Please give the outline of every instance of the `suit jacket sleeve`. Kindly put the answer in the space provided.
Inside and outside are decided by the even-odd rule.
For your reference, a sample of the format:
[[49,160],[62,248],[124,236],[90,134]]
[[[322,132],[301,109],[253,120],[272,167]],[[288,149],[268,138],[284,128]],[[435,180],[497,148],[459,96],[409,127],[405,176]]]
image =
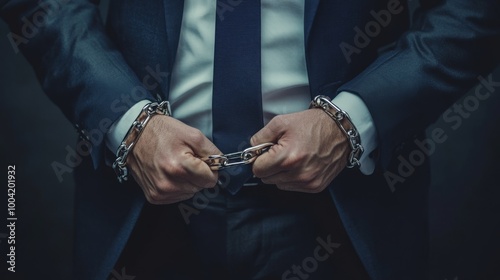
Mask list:
[[366,69],[352,80],[338,90],[357,93],[363,100],[369,109],[376,127],[379,141],[380,160],[383,167],[387,167],[397,146],[423,129],[439,116],[442,112],[478,81],[478,76],[490,72],[498,62],[500,50],[500,1],[484,0],[446,0],[432,4],[422,1],[422,6],[417,10],[412,28],[402,36],[395,48],[383,54]]
[[50,98],[62,111],[67,118],[79,128],[80,132],[85,132],[92,145],[91,155],[96,169],[103,161],[105,136],[111,124],[123,114],[134,103],[145,98],[154,99],[150,93],[135,100],[124,102],[123,96],[131,97],[131,91],[143,86],[105,33],[95,1],[75,0],[44,1],[43,6],[36,0],[12,1],[0,1],[0,15],[8,24],[11,30],[10,36],[14,36],[21,51],[33,67],[44,90]]

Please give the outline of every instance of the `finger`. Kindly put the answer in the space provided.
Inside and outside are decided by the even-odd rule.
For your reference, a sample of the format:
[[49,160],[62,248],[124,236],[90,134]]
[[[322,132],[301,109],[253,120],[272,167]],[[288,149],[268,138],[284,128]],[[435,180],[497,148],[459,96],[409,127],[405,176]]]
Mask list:
[[183,200],[187,199],[203,188],[196,187],[191,183],[184,180],[179,180],[179,177],[170,176],[166,173],[161,181],[153,182],[150,177],[146,177],[147,186],[141,186],[148,201],[152,204],[168,204],[177,202]]
[[328,186],[326,185],[321,185],[315,186],[305,185],[301,183],[283,183],[281,184],[277,184],[277,188],[283,190],[287,191],[291,191],[307,193],[318,193],[323,191]]
[[221,155],[222,153],[210,140],[206,139],[207,140],[203,142],[200,148],[197,152],[197,154],[204,156],[213,155]]
[[282,171],[277,173],[270,176],[261,178],[262,181],[267,184],[274,184],[279,185],[283,184],[306,185],[310,184],[314,179],[299,173],[295,170],[288,170],[286,171]]
[[156,205],[161,205],[170,204],[190,199],[194,196],[194,193],[186,193],[178,192],[180,193],[171,194],[171,195],[160,198],[156,198],[146,194],[146,198],[149,203]]
[[285,123],[282,116],[276,116],[265,126],[251,137],[250,141],[253,146],[264,143],[268,142],[277,143],[279,139],[284,132]]
[[261,178],[262,182],[266,184],[273,185],[274,185],[279,189],[285,191],[305,192],[304,187],[301,183],[289,182],[287,180],[283,180],[279,178],[273,178],[273,176],[266,178]]
[[255,176],[259,178],[263,178],[272,176],[276,174],[285,170],[283,163],[286,159],[286,155],[285,148],[280,144],[276,144],[269,149],[266,153],[264,153],[258,157],[253,164],[252,170]]
[[[289,181],[285,179],[279,178],[267,178],[265,179],[261,179],[264,183],[276,185],[277,188],[281,190],[287,191],[291,191],[307,193],[317,193],[323,190],[325,188],[321,186],[320,187],[312,186],[308,184],[303,182]],[[269,181],[274,183],[268,183],[268,179]]]
[[198,130],[195,130],[190,138],[186,143],[189,148],[193,151],[195,155],[201,157],[205,157],[211,155],[219,155],[223,153],[202,133]]
[[281,184],[276,184],[277,188],[284,191],[289,191],[307,193],[316,193],[313,191],[309,191],[306,187],[305,189],[302,185],[294,183],[279,183]]
[[[159,182],[151,188],[151,192],[159,196],[169,197],[170,196],[175,196],[179,194],[184,194],[195,193],[203,189],[203,188],[186,179],[190,176],[184,175],[179,175],[179,172],[176,172],[177,175],[169,174],[165,174],[165,179]],[[181,172],[186,175],[189,171],[185,170]]]
[[276,185],[279,189],[283,190],[292,191],[296,191],[308,193],[316,193],[322,191],[326,186],[330,180],[324,180],[326,175],[322,174],[319,174],[315,176],[311,176],[310,174],[298,172],[295,170],[290,170],[286,171],[283,171],[269,177],[261,178],[262,181],[267,184],[272,184]]
[[185,169],[186,169],[187,173],[186,179],[191,183],[196,186],[202,188],[210,188],[215,186],[217,182],[218,178],[218,172],[211,170],[209,166],[205,162],[198,158],[193,156],[194,155],[189,155],[186,159],[183,164]]

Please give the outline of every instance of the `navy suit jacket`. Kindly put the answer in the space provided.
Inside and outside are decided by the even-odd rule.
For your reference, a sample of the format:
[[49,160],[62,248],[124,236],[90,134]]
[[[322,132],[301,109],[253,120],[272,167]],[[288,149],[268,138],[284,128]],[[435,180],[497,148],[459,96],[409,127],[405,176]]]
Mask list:
[[[491,70],[498,61],[500,22],[500,2],[491,0],[472,0],[421,1],[419,9],[413,14],[411,28],[407,2],[394,0],[305,0],[305,34],[307,67],[312,96],[323,94],[333,97],[341,90],[353,92],[362,98],[371,112],[378,134],[379,146],[375,155],[379,164],[374,175],[365,176],[354,170],[346,170],[330,185],[329,190],[348,233],[372,279],[425,279],[428,272],[427,192],[428,186],[428,169],[423,165],[401,183],[396,191],[390,188],[384,174],[387,169],[397,173],[398,162],[391,159],[413,150],[413,137],[420,133],[448,106],[477,81],[477,76]],[[127,241],[145,201],[143,194],[135,183],[118,184],[111,169],[104,164],[105,148],[103,137],[112,123],[137,101],[145,98],[168,100],[169,76],[175,57],[179,35],[183,4],[183,0],[127,0],[111,2],[106,27],[101,21],[96,1],[78,0],[52,0],[41,6],[37,0],[2,0],[0,4],[0,13],[13,32],[25,39],[14,41],[33,67],[45,91],[77,128],[83,138],[92,143],[91,161],[84,162],[76,172],[76,207],[75,278],[80,279],[106,279]],[[33,20],[36,16],[44,18],[43,22]]]

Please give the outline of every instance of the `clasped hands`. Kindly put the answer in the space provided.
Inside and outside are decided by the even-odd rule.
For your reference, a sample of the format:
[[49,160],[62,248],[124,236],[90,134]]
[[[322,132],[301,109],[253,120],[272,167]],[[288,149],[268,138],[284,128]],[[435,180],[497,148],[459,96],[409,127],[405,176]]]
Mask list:
[[[253,173],[265,183],[274,184],[281,190],[314,193],[324,190],[345,167],[350,148],[347,139],[332,119],[321,110],[311,109],[300,112],[277,116],[251,138],[251,146],[267,142],[276,143],[271,149],[257,158],[253,164]],[[216,146],[198,130],[170,117],[162,116],[155,116],[150,121],[128,159],[128,164],[134,178],[142,189],[148,201],[153,204],[168,204],[188,199],[201,190],[215,187],[218,179],[218,171],[213,171],[200,158],[207,155],[222,154]]]

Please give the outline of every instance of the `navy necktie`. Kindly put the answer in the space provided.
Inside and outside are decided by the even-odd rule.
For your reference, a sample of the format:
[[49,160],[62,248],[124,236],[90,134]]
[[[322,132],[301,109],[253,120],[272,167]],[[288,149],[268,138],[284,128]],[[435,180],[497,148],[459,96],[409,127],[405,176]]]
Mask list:
[[[245,1],[231,1],[234,5],[230,8],[218,7],[216,21],[213,93],[212,105],[213,115],[213,140],[216,146],[224,153],[236,152],[250,146],[249,138],[263,126],[261,84],[261,25],[260,0],[247,0]],[[234,195],[252,175],[250,165],[233,167],[219,172],[222,184]]]

